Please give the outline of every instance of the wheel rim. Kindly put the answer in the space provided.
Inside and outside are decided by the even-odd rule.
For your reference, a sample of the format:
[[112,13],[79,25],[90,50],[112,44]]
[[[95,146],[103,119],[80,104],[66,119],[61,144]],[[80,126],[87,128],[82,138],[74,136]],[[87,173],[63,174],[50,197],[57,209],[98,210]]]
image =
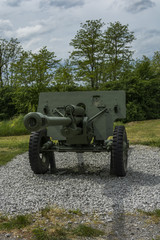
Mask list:
[[[44,163],[44,166],[47,162],[47,158],[45,154],[41,152],[40,151],[39,156],[40,158],[43,165]],[[47,140],[43,137],[41,140],[40,145],[40,149],[46,141]]]

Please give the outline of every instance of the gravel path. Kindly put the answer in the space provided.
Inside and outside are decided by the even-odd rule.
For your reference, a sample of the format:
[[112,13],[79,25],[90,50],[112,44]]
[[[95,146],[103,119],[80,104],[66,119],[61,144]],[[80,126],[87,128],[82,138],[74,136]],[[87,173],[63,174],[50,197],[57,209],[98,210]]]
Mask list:
[[[17,214],[35,212],[49,204],[54,205],[68,209],[79,209],[83,212],[96,212],[104,222],[109,222],[110,218],[109,211],[113,216],[113,220],[117,214],[123,214],[127,212],[133,213],[138,209],[149,211],[160,208],[160,149],[143,146],[130,146],[129,153],[129,163],[127,176],[123,178],[114,177],[109,175],[109,166],[110,154],[106,153],[84,153],[84,155],[72,153],[56,153],[56,162],[59,173],[53,175],[49,173],[44,175],[35,175],[30,168],[27,153],[18,156],[6,165],[0,168],[0,212],[12,214]],[[79,167],[77,163],[84,160],[84,167]]]

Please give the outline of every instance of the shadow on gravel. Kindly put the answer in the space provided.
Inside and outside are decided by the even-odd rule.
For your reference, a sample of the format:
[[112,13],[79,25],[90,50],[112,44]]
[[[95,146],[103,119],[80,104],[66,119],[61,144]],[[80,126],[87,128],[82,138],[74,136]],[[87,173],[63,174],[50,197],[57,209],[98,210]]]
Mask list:
[[[160,184],[160,176],[155,176],[157,175],[136,171],[129,167],[126,177],[116,177],[110,176],[109,166],[108,162],[105,167],[97,166],[93,166],[85,165],[83,159],[83,155],[77,153],[78,165],[72,168],[71,167],[65,168],[60,168],[53,176],[59,175],[57,176],[64,176],[69,179],[75,178],[77,175],[79,179],[86,179],[90,180],[91,179],[95,181],[100,180],[105,186],[102,194],[108,198],[112,200],[112,207],[113,211],[112,222],[112,228],[108,237],[109,240],[124,240],[128,239],[128,234],[126,237],[125,230],[127,224],[125,217],[125,200],[132,192],[134,188],[138,190],[140,186],[155,186]],[[47,181],[55,181],[52,174],[48,174],[46,175],[38,175],[39,178],[47,179]],[[129,230],[131,234],[130,239],[134,239],[134,236],[132,236],[132,229]],[[107,208],[106,210],[106,216],[108,213]],[[135,201],[132,198],[131,201]]]
[[[112,221],[113,221],[112,225],[112,229],[108,237],[109,240],[116,240],[114,239],[123,240],[128,239],[128,236],[126,236],[125,231],[125,225],[127,225],[127,223],[125,220],[125,199],[129,196],[133,189],[134,188],[138,189],[141,186],[155,186],[159,184],[160,184],[160,176],[156,176],[154,175],[136,171],[134,171],[130,168],[129,167],[127,176],[123,178],[111,178],[110,187],[108,188],[107,182],[104,189],[104,193],[108,198],[112,199],[113,217]],[[132,236],[132,229],[130,229],[131,236],[131,239],[134,239],[134,236]],[[134,199],[129,200],[134,202]]]

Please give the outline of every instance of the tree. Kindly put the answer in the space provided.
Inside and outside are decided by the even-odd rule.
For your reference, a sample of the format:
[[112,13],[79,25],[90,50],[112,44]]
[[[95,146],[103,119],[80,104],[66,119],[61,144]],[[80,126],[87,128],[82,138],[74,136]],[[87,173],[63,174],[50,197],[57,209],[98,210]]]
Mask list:
[[72,64],[77,67],[75,69],[77,73],[76,77],[78,81],[84,81],[88,84],[93,88],[98,88],[100,82],[102,77],[102,72],[101,70],[103,66],[103,48],[104,46],[103,41],[102,32],[101,28],[105,25],[104,24],[101,20],[90,20],[86,21],[83,25],[81,22],[81,28],[77,33],[75,37],[71,40],[70,45],[74,47],[74,49],[71,55]]
[[73,89],[75,86],[75,84],[73,80],[73,70],[72,66],[69,61],[69,59],[65,60],[64,64],[60,64],[60,65],[57,69],[55,73],[54,79],[55,83],[55,89],[58,91],[65,91]]
[[11,74],[11,79],[14,83],[15,90],[15,94],[13,100],[16,106],[16,108],[20,113],[24,113],[28,111],[32,111],[36,109],[37,106],[39,93],[43,91],[47,91],[53,84],[54,74],[60,60],[57,60],[54,52],[49,52],[45,46],[36,53],[22,51],[21,55],[17,61],[11,64],[10,70]]
[[128,68],[130,62],[132,58],[133,53],[134,52],[130,50],[131,46],[130,47],[131,42],[135,39],[133,32],[129,32],[128,25],[123,25],[119,22],[114,22],[116,23],[110,23],[108,28],[107,29],[104,34],[105,46],[105,52],[107,56],[106,73],[108,80],[112,80],[114,81],[119,79],[122,72],[124,72],[126,68]]
[[3,87],[5,85],[11,85],[10,81],[9,80],[9,70],[10,64],[16,60],[18,56],[22,49],[22,48],[19,44],[18,40],[13,38],[11,38],[10,41],[8,41],[4,39],[0,39],[0,87]]
[[160,51],[156,51],[154,54],[154,55],[151,62],[151,67],[154,72],[155,77],[156,76],[160,76]]
[[137,77],[141,79],[142,80],[147,80],[153,78],[154,74],[153,70],[151,66],[151,61],[148,57],[144,56],[143,56],[142,60],[137,60],[135,65],[135,69],[134,71]]
[[14,115],[15,113],[16,115],[16,110],[12,100],[12,98],[14,94],[14,88],[13,88],[10,86],[5,86],[2,88],[0,88],[0,110],[1,108],[0,113],[0,121],[3,120],[8,119]]
[[52,52],[48,51],[46,47],[41,48],[37,54],[32,54],[32,66],[31,64],[32,72],[32,77],[34,78],[34,82],[38,92],[42,91],[47,87],[53,83],[53,80],[56,68],[58,67],[58,62],[59,64],[60,60],[57,60],[54,52]]

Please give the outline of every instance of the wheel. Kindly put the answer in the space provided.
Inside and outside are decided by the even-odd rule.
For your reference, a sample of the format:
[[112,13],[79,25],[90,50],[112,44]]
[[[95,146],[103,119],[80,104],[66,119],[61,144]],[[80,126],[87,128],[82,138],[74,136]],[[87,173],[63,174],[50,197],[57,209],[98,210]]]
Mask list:
[[128,154],[128,144],[126,131],[124,126],[116,126],[113,135],[113,139],[111,155],[110,172],[111,174],[122,177],[126,175],[127,170]]
[[41,148],[45,142],[46,143],[49,139],[49,138],[47,135],[46,130],[41,130],[43,131],[35,132],[31,133],[29,145],[29,160],[31,168],[35,174],[43,174],[47,172],[49,168],[49,163],[51,166],[53,171],[53,167],[55,167],[55,161],[54,157],[53,152],[41,152]]

